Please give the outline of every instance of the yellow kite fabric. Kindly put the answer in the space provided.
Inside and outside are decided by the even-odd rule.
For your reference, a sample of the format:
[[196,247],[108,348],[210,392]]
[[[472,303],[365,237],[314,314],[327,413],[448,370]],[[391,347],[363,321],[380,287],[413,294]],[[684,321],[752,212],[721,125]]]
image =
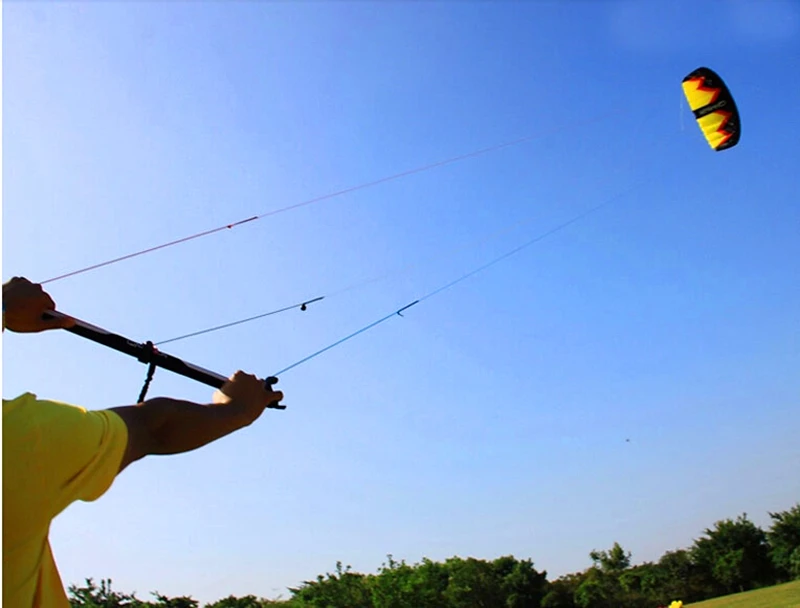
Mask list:
[[69,608],[69,603],[49,545],[48,535],[52,519],[76,500],[93,501],[106,492],[117,475],[127,443],[127,428],[119,416],[109,411],[92,411],[58,402],[39,400],[32,393],[26,393],[15,399],[3,402],[3,605],[18,608]]
[[701,67],[687,75],[683,80],[682,84],[684,93],[697,122],[708,143],[713,150],[720,151],[733,147],[739,142],[741,125],[738,110],[726,85],[718,75],[708,68]]

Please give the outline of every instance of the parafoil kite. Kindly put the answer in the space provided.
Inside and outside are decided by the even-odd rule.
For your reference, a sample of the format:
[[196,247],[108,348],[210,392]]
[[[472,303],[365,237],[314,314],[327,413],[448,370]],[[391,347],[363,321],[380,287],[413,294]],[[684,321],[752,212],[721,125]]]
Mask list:
[[709,68],[701,67],[688,74],[683,80],[682,85],[685,96],[701,130],[712,149],[720,151],[733,147],[739,142],[741,125],[738,110],[728,88],[719,76]]

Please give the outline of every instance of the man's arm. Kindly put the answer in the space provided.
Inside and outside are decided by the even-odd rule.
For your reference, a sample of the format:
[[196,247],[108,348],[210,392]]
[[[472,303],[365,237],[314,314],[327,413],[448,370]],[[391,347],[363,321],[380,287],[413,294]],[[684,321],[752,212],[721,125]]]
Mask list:
[[[274,391],[261,380],[242,372],[236,372],[214,395],[212,404],[204,405],[167,398],[156,398],[137,405],[110,409],[124,421],[128,434],[128,441],[119,472],[129,464],[149,454],[175,454],[194,450],[248,425],[255,421],[269,404],[279,402],[283,397],[282,391]],[[55,302],[39,285],[18,276],[3,284],[3,327],[16,332],[37,332],[51,329],[72,327],[76,320],[66,317],[44,320],[42,314],[56,309]]]
[[122,418],[128,428],[128,444],[119,469],[120,473],[128,464],[148,455],[161,455],[182,453],[194,450],[249,425],[257,419],[268,405],[283,398],[282,392],[272,390],[254,376],[237,371],[214,396],[213,403],[205,405],[161,397],[149,400],[137,405],[110,409]]

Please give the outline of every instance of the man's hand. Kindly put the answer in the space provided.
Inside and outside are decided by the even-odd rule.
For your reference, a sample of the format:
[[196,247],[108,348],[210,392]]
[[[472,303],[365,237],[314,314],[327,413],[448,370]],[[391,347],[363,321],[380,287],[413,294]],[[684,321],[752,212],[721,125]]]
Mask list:
[[241,408],[246,424],[250,424],[260,416],[266,407],[272,403],[276,403],[283,399],[283,393],[279,391],[273,391],[271,387],[266,385],[264,380],[260,380],[255,376],[237,370],[219,390],[214,393],[213,402],[220,405],[231,405]]
[[41,285],[33,283],[24,278],[15,277],[3,285],[3,314],[4,326],[13,332],[28,333],[40,332],[46,330],[72,327],[76,322],[69,317],[44,320],[42,316],[45,312],[55,310],[56,306],[51,297],[42,289]]

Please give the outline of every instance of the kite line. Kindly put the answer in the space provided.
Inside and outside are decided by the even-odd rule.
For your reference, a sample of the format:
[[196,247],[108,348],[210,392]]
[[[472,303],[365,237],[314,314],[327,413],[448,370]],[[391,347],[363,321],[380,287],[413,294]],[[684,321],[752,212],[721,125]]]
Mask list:
[[[303,311],[307,310],[307,305],[326,299],[331,298],[402,273],[420,265],[420,263],[412,263],[399,268],[349,285],[327,294],[260,314],[167,339],[153,342],[158,346],[210,333],[298,308]],[[455,280],[459,282],[512,255],[519,250],[556,232],[609,204],[639,186],[635,186],[616,195],[607,201],[598,205],[537,237],[531,242],[525,244],[507,253],[486,265],[472,271],[468,275]],[[459,251],[490,241],[511,231],[531,221],[531,215],[504,227],[484,237],[470,241],[447,250],[448,253]],[[421,298],[420,302],[449,287],[449,284]]]
[[320,296],[306,301],[281,308],[264,313],[239,320],[216,326],[154,343],[157,346],[220,330],[276,314],[296,308],[305,311],[308,305],[323,300],[326,296]]
[[[227,381],[225,376],[201,367],[160,351],[153,342],[138,343],[125,337],[74,318],[74,325],[66,330],[129,355],[148,365],[148,373],[137,402],[143,401],[156,368],[161,367],[178,374],[217,388],[221,387]],[[323,348],[282,369],[265,380],[265,385],[270,386],[278,381],[277,376],[297,367],[310,360],[396,316],[403,316],[402,313],[419,303],[433,297],[528,247],[553,235],[617,200],[636,188],[632,187],[627,190],[581,213],[488,262],[472,270],[385,316],[353,332]],[[63,313],[48,310],[44,317],[64,317]],[[266,406],[277,409],[286,409],[276,402]],[[305,307],[311,300],[299,305]],[[318,301],[323,298],[317,298],[313,301]],[[170,340],[175,341],[183,337]]]
[[273,376],[278,376],[300,365],[396,316],[403,316],[402,312],[425,300],[429,299],[465,280],[512,256],[529,247],[561,231],[618,200],[641,186],[639,185],[631,187],[609,199],[579,214],[486,263],[466,273],[444,285],[415,300],[399,309],[371,323],[277,372]]
[[85,273],[150,253],[227,230],[268,217],[306,206],[318,203],[386,183],[487,154],[561,132],[572,128],[585,126],[596,123],[610,115],[618,113],[618,111],[610,111],[590,119],[573,123],[568,126],[556,127],[543,132],[529,135],[486,147],[470,152],[427,164],[306,200],[276,209],[270,210],[254,216],[193,234],[161,244],[56,276],[40,282],[43,285]]

